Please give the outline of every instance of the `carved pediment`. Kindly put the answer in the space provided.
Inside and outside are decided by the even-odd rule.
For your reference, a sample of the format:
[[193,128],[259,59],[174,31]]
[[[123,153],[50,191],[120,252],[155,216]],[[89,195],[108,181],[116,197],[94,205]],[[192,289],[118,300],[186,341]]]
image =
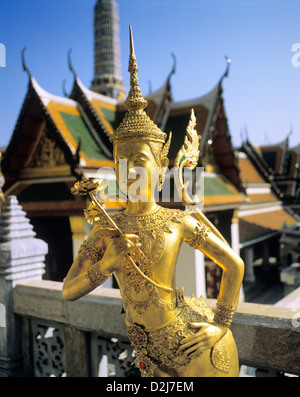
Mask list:
[[40,139],[36,149],[28,165],[28,168],[43,168],[48,167],[52,168],[54,167],[66,165],[65,155],[55,140],[49,137],[46,131],[44,131]]
[[22,177],[27,177],[49,176],[70,175],[70,166],[66,160],[65,154],[60,146],[58,141],[52,136],[47,129],[44,129],[38,142],[37,143],[34,151],[26,166],[21,173]]

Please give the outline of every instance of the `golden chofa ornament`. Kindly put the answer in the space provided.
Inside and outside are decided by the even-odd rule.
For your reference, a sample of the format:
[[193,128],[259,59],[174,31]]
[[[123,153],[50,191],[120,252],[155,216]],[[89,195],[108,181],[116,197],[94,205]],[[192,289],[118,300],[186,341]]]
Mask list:
[[144,140],[165,143],[167,134],[161,131],[158,127],[148,116],[144,110],[149,103],[143,98],[137,75],[138,69],[134,48],[131,26],[129,27],[130,39],[130,50],[128,70],[130,74],[130,89],[127,98],[124,103],[127,112],[123,120],[115,132],[111,135],[110,139],[113,143],[117,143],[132,140]]

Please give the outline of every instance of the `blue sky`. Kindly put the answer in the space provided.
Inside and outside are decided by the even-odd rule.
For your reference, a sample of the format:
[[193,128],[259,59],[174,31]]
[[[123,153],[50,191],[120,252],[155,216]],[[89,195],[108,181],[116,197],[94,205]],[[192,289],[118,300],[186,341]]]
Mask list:
[[[174,98],[178,101],[202,96],[213,88],[225,70],[225,55],[231,58],[230,76],[223,83],[225,104],[231,133],[234,145],[239,146],[241,133],[247,129],[250,140],[256,145],[279,142],[287,136],[291,128],[290,145],[294,146],[300,143],[300,68],[292,65],[292,46],[300,41],[300,30],[299,26],[300,4],[297,0],[116,0],[119,6],[122,70],[125,85],[128,87],[129,77],[127,70],[128,56],[128,26],[132,25],[138,66],[140,86],[145,96],[149,91],[149,83],[154,91],[163,84],[172,66],[171,52],[177,57],[177,69],[171,80]],[[26,47],[25,57],[28,68],[41,86],[51,93],[63,96],[63,80],[68,93],[74,80],[68,69],[67,58],[68,49],[72,48],[72,62],[77,74],[86,86],[90,86],[93,75],[93,10],[96,0],[0,0],[0,42],[6,46],[6,67],[0,67],[0,146],[8,145],[27,90],[28,78],[21,65],[21,50]]]

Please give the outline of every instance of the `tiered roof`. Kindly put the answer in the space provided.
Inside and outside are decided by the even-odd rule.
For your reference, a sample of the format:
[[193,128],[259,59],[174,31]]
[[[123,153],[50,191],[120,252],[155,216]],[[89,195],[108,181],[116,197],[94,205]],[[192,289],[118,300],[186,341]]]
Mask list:
[[271,184],[272,190],[277,197],[288,204],[297,204],[300,200],[300,175],[299,171],[300,159],[300,145],[292,148],[289,147],[289,135],[285,139],[277,144],[273,144],[256,147],[253,146],[248,139],[242,145],[241,150],[244,151],[255,165],[261,176]]
[[242,151],[238,153],[238,160],[241,178],[247,197],[247,203],[239,208],[239,219],[240,241],[242,247],[254,244],[257,242],[279,234],[281,229],[285,226],[290,226],[299,221],[297,215],[284,205],[281,199],[283,196],[274,181],[272,171],[265,161],[260,155],[258,150],[252,146],[248,139],[241,147]]
[[[63,97],[51,94],[42,88],[24,65],[24,69],[28,72],[29,78],[28,90],[14,131],[3,160],[3,170],[6,180],[5,191],[9,194],[18,194],[28,208],[34,209],[34,196],[44,201],[44,206],[50,190],[56,191],[60,198],[72,199],[67,191],[74,181],[84,176],[95,176],[100,167],[113,167],[112,145],[109,138],[120,123],[125,114],[123,102],[92,91],[83,84],[70,65],[74,78],[73,86],[69,97]],[[197,119],[197,130],[201,140],[201,152],[199,165],[204,165],[208,171],[205,175],[205,207],[228,205],[234,206],[245,201],[239,176],[239,170],[231,142],[222,95],[222,81],[228,74],[228,67],[216,86],[207,94],[190,101],[174,102],[172,97],[170,80],[175,70],[175,62],[162,87],[144,98],[148,100],[147,114],[162,130],[168,133],[172,131],[173,137],[169,155],[171,167],[178,150],[183,144],[192,107]],[[53,189],[53,183],[63,184]],[[53,200],[49,200],[49,209]],[[47,190],[46,183],[50,183]]]
[[84,175],[88,176],[95,175],[100,167],[113,167],[112,153],[105,145],[90,119],[79,102],[66,98],[54,95],[44,90],[29,73],[29,82],[27,92],[17,123],[8,146],[6,149],[2,165],[6,183],[4,187],[5,194],[18,195],[19,201],[30,214],[51,211],[52,214],[64,212],[81,211],[86,205],[83,200],[70,194],[70,189],[74,182]]

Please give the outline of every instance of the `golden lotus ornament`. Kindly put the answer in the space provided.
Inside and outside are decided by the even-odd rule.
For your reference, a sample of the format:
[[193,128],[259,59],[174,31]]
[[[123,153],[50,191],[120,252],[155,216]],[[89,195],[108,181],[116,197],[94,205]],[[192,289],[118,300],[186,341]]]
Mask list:
[[[143,167],[148,182],[139,188],[139,200],[132,200],[129,195],[126,209],[111,216],[105,211],[101,197],[106,185],[103,180],[91,179],[78,182],[73,189],[74,194],[89,194],[91,201],[85,213],[87,220],[95,225],[82,245],[64,281],[63,294],[67,300],[77,300],[105,282],[113,273],[118,283],[122,299],[129,339],[136,352],[135,363],[143,376],[178,377],[230,377],[239,375],[239,365],[237,351],[230,327],[237,304],[245,267],[240,257],[232,250],[219,232],[196,206],[194,211],[164,208],[156,204],[153,186],[161,188],[168,165],[168,155],[171,139],[155,125],[145,112],[147,102],[143,97],[139,86],[137,74],[138,70],[130,27],[130,54],[129,58],[130,88],[125,104],[127,112],[121,124],[111,137],[114,149],[114,159],[117,178],[122,160],[126,160],[127,168],[125,181],[118,180],[119,186],[132,186],[135,180],[128,177],[136,167]],[[176,287],[175,278],[175,268],[181,244],[188,244],[195,249],[199,249],[223,269],[220,289],[215,312],[208,307],[203,298],[185,297],[183,290]],[[195,168],[198,162],[199,150],[199,138],[195,129],[196,119],[193,110],[184,143],[176,158],[177,170],[175,183],[187,207],[193,204],[183,183],[182,172],[184,167]]]

